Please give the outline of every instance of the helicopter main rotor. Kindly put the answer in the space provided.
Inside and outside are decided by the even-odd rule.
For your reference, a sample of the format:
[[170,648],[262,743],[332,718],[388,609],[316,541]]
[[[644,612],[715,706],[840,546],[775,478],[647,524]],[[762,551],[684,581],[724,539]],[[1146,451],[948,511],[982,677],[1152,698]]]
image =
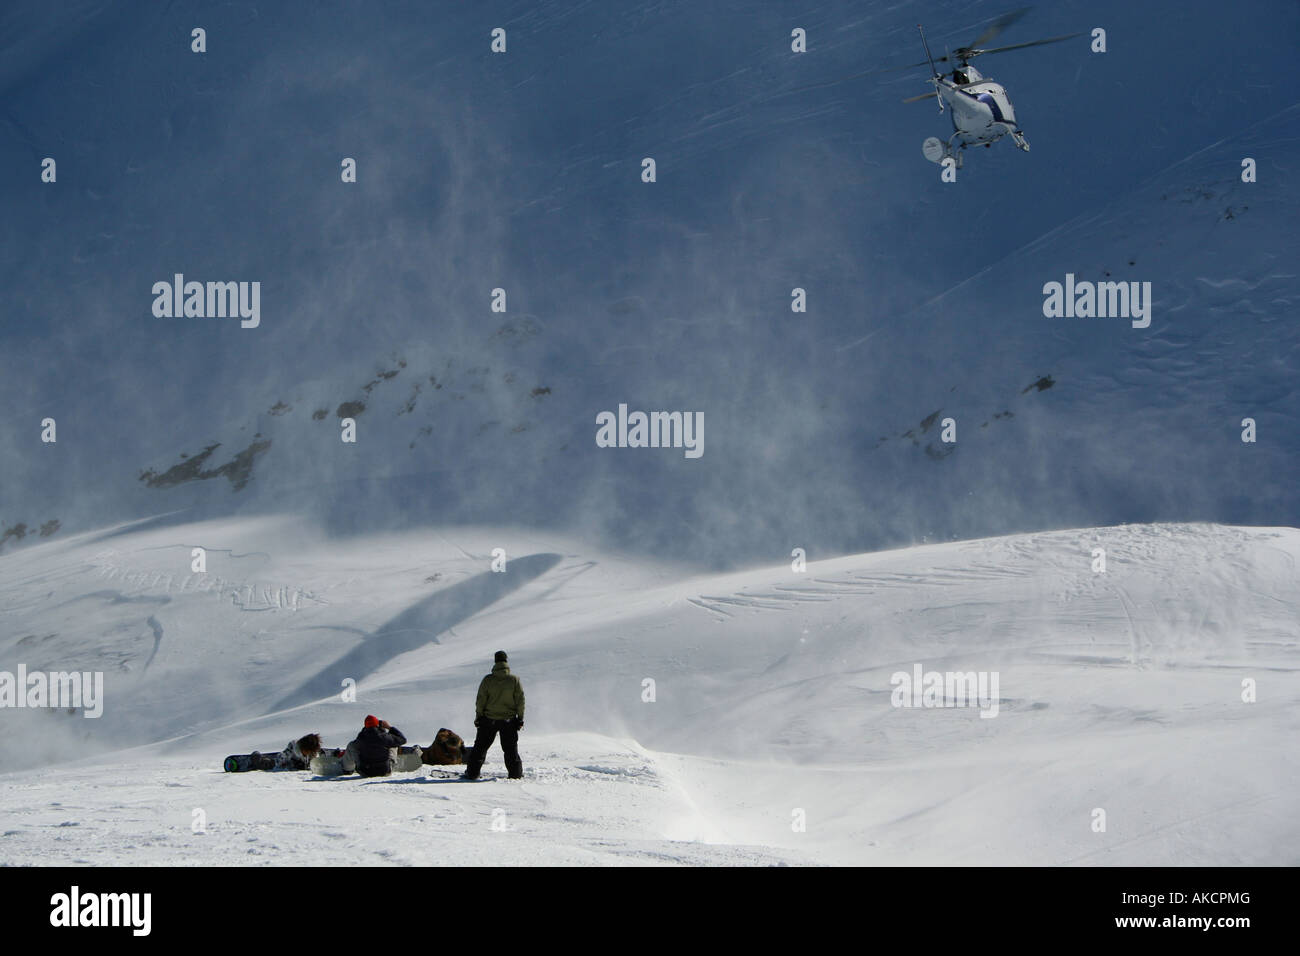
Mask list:
[[[981,55],[1056,43],[1082,35],[1078,32],[1055,37],[987,49],[981,45],[991,41],[1007,28],[1021,19],[1029,12],[1029,8],[1021,8],[998,17],[974,40],[967,46],[957,48],[944,56],[934,59],[934,63],[946,62],[955,63],[960,67],[965,67],[974,58]],[[892,69],[908,69],[929,65],[929,61]]]
[[[972,48],[960,48],[946,56],[936,59],[935,62],[956,61],[959,66],[967,66],[970,60],[980,55],[1003,52],[1055,43],[1081,36],[1083,32],[1076,32],[1071,34],[988,49]],[[920,66],[925,64],[914,64]]]
[[[957,63],[959,68],[968,64],[971,59],[984,54],[996,53],[1055,43],[1083,35],[1081,32],[984,50],[980,45],[990,42],[1007,28],[1021,19],[1031,9],[1026,7],[1004,14],[997,18],[968,45],[934,59],[933,63]],[[886,68],[860,71],[843,76],[783,91],[777,95],[784,96],[830,87],[854,79],[891,73],[931,65],[930,60],[924,62]],[[912,99],[923,99],[932,94]]]

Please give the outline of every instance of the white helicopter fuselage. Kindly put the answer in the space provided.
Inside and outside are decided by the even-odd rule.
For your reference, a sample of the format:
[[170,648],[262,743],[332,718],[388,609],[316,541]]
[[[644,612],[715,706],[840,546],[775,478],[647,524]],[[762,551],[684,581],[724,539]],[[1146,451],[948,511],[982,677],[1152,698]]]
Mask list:
[[949,108],[953,126],[958,141],[966,145],[991,143],[1018,129],[1014,109],[1004,88],[996,82],[981,80],[963,85],[956,84],[944,78],[938,82],[939,93]]
[[947,105],[954,132],[945,145],[936,140],[925,148],[926,156],[936,162],[967,146],[989,145],[1010,134],[1018,147],[1027,151],[1029,147],[1017,123],[1014,108],[1004,87],[1000,84],[982,76],[973,67],[965,66],[959,76],[952,74],[932,76],[931,81],[943,103]]

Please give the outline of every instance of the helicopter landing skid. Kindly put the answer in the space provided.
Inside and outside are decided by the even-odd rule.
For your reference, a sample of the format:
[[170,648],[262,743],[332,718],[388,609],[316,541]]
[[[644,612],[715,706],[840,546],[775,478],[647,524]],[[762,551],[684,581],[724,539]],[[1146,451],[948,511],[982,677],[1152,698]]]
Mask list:
[[957,169],[961,169],[963,165],[963,160],[965,144],[961,143],[955,151],[952,143],[961,135],[959,132],[952,135],[947,142],[945,153],[946,157],[955,157]]

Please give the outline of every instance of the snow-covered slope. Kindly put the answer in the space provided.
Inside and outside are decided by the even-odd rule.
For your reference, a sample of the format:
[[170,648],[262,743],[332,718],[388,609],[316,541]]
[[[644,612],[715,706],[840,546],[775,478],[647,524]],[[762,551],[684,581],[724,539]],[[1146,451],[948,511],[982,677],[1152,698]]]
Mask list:
[[[295,520],[279,520],[115,529],[0,556],[0,668],[104,670],[104,715],[97,719],[50,711],[8,710],[0,758],[9,769],[77,752],[77,762],[0,775],[3,862],[236,863],[424,862],[599,863],[1296,863],[1298,771],[1288,755],[1300,722],[1299,532],[1206,525],[1125,526],[968,541],[710,576],[583,549],[562,538],[480,528],[440,529],[331,543]],[[222,774],[225,754],[272,748],[313,729],[341,747],[374,712],[425,744],[442,725],[469,736],[475,687],[497,647],[505,647],[528,692],[524,782],[454,783],[431,770],[381,781],[312,780],[309,774]],[[922,670],[997,674],[996,717],[980,717],[980,707],[906,708],[891,705],[892,675]],[[208,572],[190,573],[193,547],[207,549]],[[359,682],[354,704],[338,698],[343,676]],[[493,548],[505,549],[506,571],[490,571]],[[203,810],[208,832],[191,832],[193,810]],[[1092,830],[1095,809],[1106,811],[1106,832]],[[1105,549],[1106,572],[1093,571],[1096,549]],[[1255,702],[1242,700],[1245,679],[1257,686]]]

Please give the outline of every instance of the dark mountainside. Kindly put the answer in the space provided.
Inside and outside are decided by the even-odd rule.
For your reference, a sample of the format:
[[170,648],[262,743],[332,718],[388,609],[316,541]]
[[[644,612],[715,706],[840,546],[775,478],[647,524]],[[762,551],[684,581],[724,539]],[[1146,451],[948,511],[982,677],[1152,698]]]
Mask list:
[[[1002,44],[1085,30],[1078,40],[979,59],[980,70],[1006,84],[1033,150],[973,149],[953,185],[920,155],[921,140],[951,130],[932,102],[900,103],[926,89],[924,67],[791,92],[854,72],[919,61],[918,20],[937,51],[967,42],[1006,7],[993,3],[752,5],[527,3],[166,6],[67,5],[54,21],[44,4],[11,3],[0,21],[4,319],[0,327],[0,531],[3,550],[145,516],[307,511],[338,534],[427,523],[553,526],[646,554],[718,566],[782,560],[796,546],[816,557],[921,541],[1119,522],[1201,520],[1270,525],[1300,523],[1294,152],[1300,120],[1288,77],[1300,8],[1279,2],[1228,15],[1218,3],[1063,3],[1039,6],[997,40]],[[238,318],[155,318],[151,287],[180,273],[197,282],[260,282],[260,325],[243,329]],[[1045,318],[1042,286],[1066,278],[1151,282],[1152,320]],[[596,415],[627,408],[704,413],[704,451],[597,448]],[[793,28],[808,30],[808,53],[789,51]],[[356,420],[357,443],[340,442],[340,419]],[[1106,29],[1108,52],[1090,52],[1092,28]],[[1241,182],[1242,158],[1257,160],[1258,183]],[[190,52],[192,28],[206,29],[207,52]],[[493,28],[506,30],[507,53],[489,51]],[[1258,442],[1240,441],[1243,418],[1257,421]],[[57,182],[40,181],[43,158],[57,160]],[[44,418],[57,421],[57,444],[40,441]],[[642,158],[655,158],[657,182],[641,182]],[[340,181],[343,159],[357,160],[357,182]],[[792,289],[806,290],[807,312],[791,312]],[[947,418],[956,421],[956,444],[939,438]]]

